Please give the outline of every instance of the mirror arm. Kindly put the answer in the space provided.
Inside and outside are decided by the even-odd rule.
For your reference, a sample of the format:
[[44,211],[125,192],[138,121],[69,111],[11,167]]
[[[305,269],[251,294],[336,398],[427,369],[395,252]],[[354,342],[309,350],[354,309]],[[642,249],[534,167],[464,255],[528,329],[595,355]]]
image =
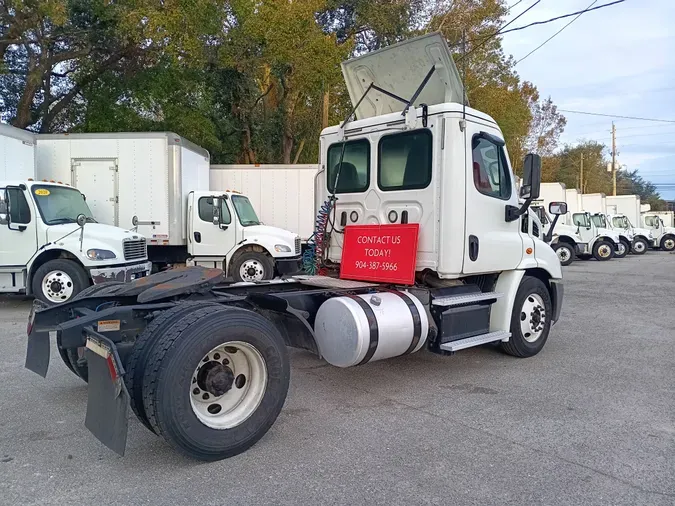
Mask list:
[[544,242],[549,243],[552,239],[553,232],[556,224],[560,216],[561,215],[555,215],[548,232],[544,235]]
[[505,209],[505,222],[511,222],[516,220],[525,213],[534,199],[530,197],[525,200],[525,201],[520,208],[511,205],[507,205]]

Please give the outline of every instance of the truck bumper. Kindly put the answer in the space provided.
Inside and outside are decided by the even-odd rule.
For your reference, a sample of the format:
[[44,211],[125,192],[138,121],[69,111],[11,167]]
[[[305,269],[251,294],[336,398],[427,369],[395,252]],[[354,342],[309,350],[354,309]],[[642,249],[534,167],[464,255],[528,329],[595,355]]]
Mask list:
[[111,281],[129,282],[139,278],[147,276],[150,274],[152,267],[152,263],[148,261],[140,263],[108,267],[97,269],[90,269],[89,272],[94,284],[98,284]]
[[275,259],[276,268],[280,275],[290,275],[299,274],[302,270],[302,257],[298,256],[298,257],[283,258],[279,258]]
[[552,300],[553,310],[552,323],[556,323],[559,319],[561,312],[563,302],[564,294],[564,287],[562,279],[551,279],[550,283],[552,295]]

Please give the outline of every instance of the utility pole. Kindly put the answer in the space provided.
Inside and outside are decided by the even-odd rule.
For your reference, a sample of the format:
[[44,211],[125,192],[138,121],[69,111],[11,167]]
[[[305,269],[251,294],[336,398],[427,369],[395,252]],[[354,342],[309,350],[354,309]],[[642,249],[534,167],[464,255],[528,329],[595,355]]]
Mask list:
[[580,190],[583,195],[584,192],[584,165],[583,167],[584,158],[583,151],[580,156]]
[[612,124],[612,165],[613,187],[613,195],[615,196],[617,195],[616,190],[616,135],[616,131],[615,126],[613,121]]

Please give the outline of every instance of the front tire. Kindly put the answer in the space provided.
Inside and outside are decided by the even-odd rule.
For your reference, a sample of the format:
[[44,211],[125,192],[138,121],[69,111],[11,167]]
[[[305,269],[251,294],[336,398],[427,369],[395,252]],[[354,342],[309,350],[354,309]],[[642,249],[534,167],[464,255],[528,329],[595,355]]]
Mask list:
[[601,261],[605,261],[609,260],[613,258],[615,254],[615,249],[613,245],[606,241],[600,241],[596,242],[593,247],[593,256],[596,260]]
[[282,408],[288,391],[290,375],[289,357],[282,337],[277,329],[265,318],[251,311],[238,308],[229,308],[214,313],[211,307],[192,312],[176,323],[171,329],[158,338],[148,359],[143,384],[143,401],[148,420],[158,434],[162,435],[175,449],[192,458],[205,461],[215,461],[234,456],[248,449],[264,436],[276,419]]
[[236,256],[233,261],[229,269],[233,279],[237,282],[254,282],[272,279],[274,274],[274,266],[272,260],[267,254],[253,251],[248,251]]
[[674,251],[675,249],[675,236],[670,235],[666,235],[661,241],[661,242],[660,246],[662,250],[667,251]]
[[89,279],[87,274],[81,266],[72,260],[64,259],[55,259],[45,263],[38,268],[33,276],[32,285],[33,294],[40,300],[50,305],[60,304],[69,301],[76,295],[89,286]]
[[552,248],[556,253],[562,266],[567,266],[573,263],[575,256],[573,246],[564,242],[560,242],[553,245],[552,244]]
[[614,257],[617,258],[625,258],[630,250],[630,244],[626,241],[621,240],[618,247],[616,248]]
[[632,249],[632,253],[636,255],[644,255],[649,247],[649,245],[647,241],[641,238],[636,238],[633,242]]
[[539,353],[545,344],[549,334],[551,325],[551,318],[553,311],[550,294],[547,287],[540,279],[529,276],[524,276],[521,282],[516,295],[513,308],[510,328],[511,336],[508,342],[501,344],[502,350],[510,355],[521,358],[531,357]]

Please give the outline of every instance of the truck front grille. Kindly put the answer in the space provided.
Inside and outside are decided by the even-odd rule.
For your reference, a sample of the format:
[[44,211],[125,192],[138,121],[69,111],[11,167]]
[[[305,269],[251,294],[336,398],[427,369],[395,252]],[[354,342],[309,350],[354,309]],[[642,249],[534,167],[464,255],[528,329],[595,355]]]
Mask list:
[[135,240],[125,240],[123,244],[124,257],[126,261],[127,260],[145,259],[147,256],[147,248],[145,239]]
[[295,240],[295,254],[300,254],[301,250],[301,241],[300,237],[296,237]]

